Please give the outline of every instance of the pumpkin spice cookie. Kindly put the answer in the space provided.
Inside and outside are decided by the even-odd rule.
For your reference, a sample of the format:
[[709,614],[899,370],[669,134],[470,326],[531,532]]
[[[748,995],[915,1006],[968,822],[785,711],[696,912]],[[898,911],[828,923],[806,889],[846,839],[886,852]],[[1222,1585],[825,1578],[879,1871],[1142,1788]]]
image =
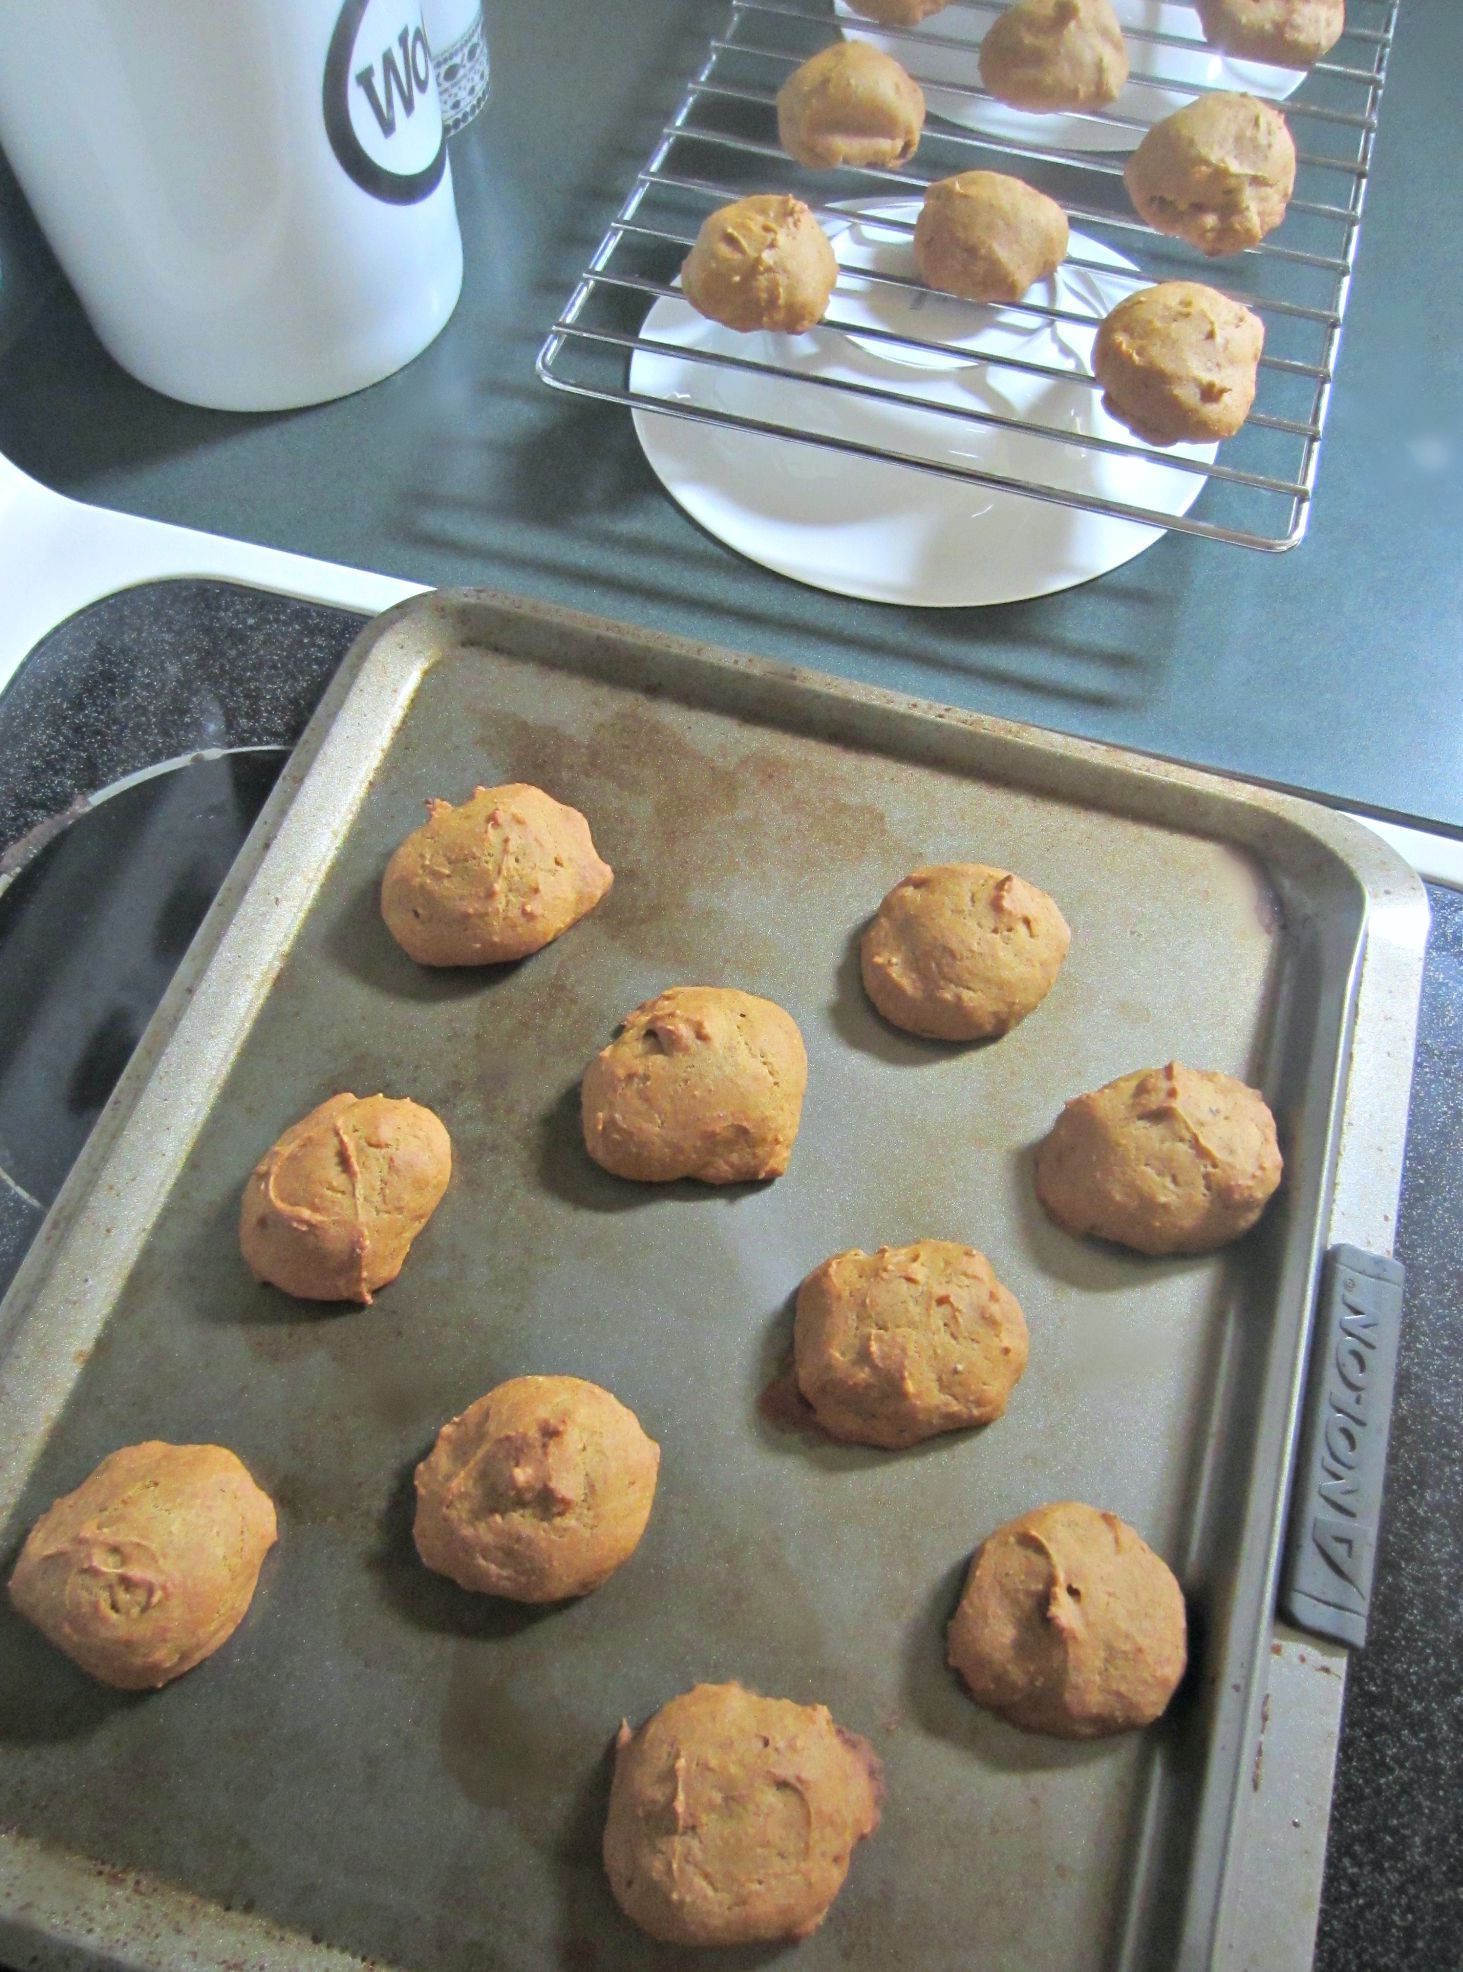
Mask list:
[[1052,199],[1016,178],[1002,173],[974,170],[929,185],[916,223],[912,246],[922,280],[930,287],[983,303],[1015,303],[1038,281],[1049,277],[1067,256],[1069,231],[1066,215]]
[[1261,1094],[1224,1073],[1192,1070],[1172,1061],[1167,1066],[1130,1074],[1069,1101],[1036,1152],[1035,1183],[1040,1202],[1056,1223],[1075,1235],[1095,1235],[1151,1255],[1204,1253],[1234,1241],[1254,1226],[1280,1183],[1283,1168],[1273,1117]]
[[1345,29],[1345,0],[1194,0],[1205,38],[1211,46],[1232,57],[1292,68],[1308,68],[1331,51]]
[[672,1699],[638,1729],[621,1726],[602,1850],[610,1886],[623,1911],[649,1935],[670,1944],[689,1946],[768,1944],[805,1938],[820,1926],[845,1881],[854,1847],[878,1828],[882,1787],[880,1764],[866,1741],[836,1725],[825,1707],[763,1697],[734,1684],[699,1685]]
[[989,1039],[1006,1033],[1029,1014],[1049,992],[1064,961],[1071,933],[1053,898],[1012,872],[972,862],[916,868],[888,893],[860,942],[862,983],[877,1010],[895,1026],[927,1038],[954,1041]]
[[1181,1588],[1165,1562],[1119,1517],[1081,1503],[1065,1502],[1037,1508],[1005,1524],[986,1539],[972,1561],[962,1595],[948,1632],[948,1657],[976,1701],[1022,1729],[1071,1738],[1093,1738],[1147,1726],[1162,1714],[1181,1678],[1186,1664],[1186,1612]]
[[152,1440],[113,1451],[74,1491],[58,1499],[35,1523],[22,1548],[9,1587],[16,1608],[86,1672],[103,1683],[125,1691],[157,1688],[192,1669],[227,1641],[248,1611],[265,1555],[277,1537],[275,1507],[233,1452],[218,1445],[178,1445]]
[[839,41],[819,51],[791,74],[778,90],[776,102],[780,144],[792,158],[814,170],[842,166],[899,168],[914,156],[924,124],[925,106],[922,90],[897,60],[861,41]]
[[1172,281],[1138,290],[1117,304],[1098,327],[1091,362],[1108,413],[1146,443],[1157,446],[1228,438],[1240,430],[1253,405],[1265,332],[1260,318],[1239,302],[1200,282]]
[[446,1129],[432,1110],[409,1100],[341,1093],[328,1099],[284,1132],[256,1166],[245,1187],[240,1214],[240,1240],[244,1259],[256,1277],[302,1299],[370,1303],[376,1290],[397,1278],[413,1242],[437,1208],[451,1175],[451,1144]]
[[533,1604],[581,1596],[598,1587],[631,1556],[645,1531],[656,1488],[660,1449],[645,1433],[633,1413],[601,1386],[569,1376],[525,1376],[502,1383],[441,1428],[431,1453],[416,1469],[415,1543],[425,1564],[467,1589]]
[[596,852],[585,816],[536,787],[515,783],[491,788],[478,787],[467,801],[455,806],[439,799],[427,801],[429,820],[401,843],[387,864],[380,906],[388,928],[410,957],[426,966],[449,967],[507,963],[542,949],[595,908],[612,886],[613,873]]
[[789,194],[771,194],[746,197],[713,212],[703,223],[681,271],[682,290],[688,302],[701,314],[736,332],[771,331],[801,334],[822,320],[839,272],[833,248],[809,207]]
[[1294,185],[1297,153],[1284,117],[1273,104],[1239,93],[1218,91],[1199,98],[1151,127],[1126,165],[1125,181],[1136,211],[1157,232],[1183,239],[1210,257],[1237,253],[1255,245],[1282,222]]
[[804,1280],[797,1294],[794,1334],[796,1382],[824,1431],[836,1438],[896,1450],[945,1432],[986,1424],[1000,1416],[1027,1362],[1028,1331],[1019,1305],[977,1249],[944,1240],[923,1240],[870,1254],[856,1249],[830,1257]]
[[594,1160],[618,1176],[652,1183],[691,1178],[722,1184],[777,1177],[786,1171],[798,1129],[807,1075],[806,1051],[795,1021],[777,1004],[734,988],[685,986],[669,988],[628,1015],[617,1037],[592,1061],[582,1081],[581,1104],[585,1146]]
[[850,0],[851,9],[862,17],[890,27],[913,27],[942,11],[952,0]]
[[993,97],[1014,108],[1033,113],[1094,111],[1112,104],[1127,83],[1129,67],[1121,26],[1109,0],[1017,0],[989,27],[980,45],[979,65],[982,81]]

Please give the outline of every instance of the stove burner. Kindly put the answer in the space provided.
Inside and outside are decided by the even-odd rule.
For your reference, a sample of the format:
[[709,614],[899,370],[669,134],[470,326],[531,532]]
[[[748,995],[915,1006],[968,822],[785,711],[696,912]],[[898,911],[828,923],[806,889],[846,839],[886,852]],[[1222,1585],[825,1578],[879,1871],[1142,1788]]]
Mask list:
[[363,619],[350,612],[213,579],[148,582],[107,596],[62,622],[36,646],[0,697],[0,1156],[0,1294],[4,1291],[279,771]]
[[268,746],[193,758],[129,781],[90,804],[39,848],[0,896],[0,1003],[7,1015],[0,1032],[0,1292],[7,1283],[102,1108],[288,757],[288,749]]

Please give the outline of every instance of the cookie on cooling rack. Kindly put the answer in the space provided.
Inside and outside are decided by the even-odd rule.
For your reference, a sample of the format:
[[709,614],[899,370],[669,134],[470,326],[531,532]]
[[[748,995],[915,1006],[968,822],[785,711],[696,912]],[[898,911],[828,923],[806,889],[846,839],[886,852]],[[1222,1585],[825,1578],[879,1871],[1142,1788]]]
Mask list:
[[1259,317],[1242,304],[1202,283],[1173,280],[1140,290],[1119,301],[1098,327],[1092,354],[1093,373],[1103,389],[1103,407],[1144,442],[1158,446],[1228,438],[1241,428],[1254,402],[1265,330]]
[[915,227],[912,247],[921,277],[928,286],[982,303],[1018,302],[1037,281],[1048,278],[1067,255],[1069,230],[1065,213],[1056,202],[1014,176],[973,169],[928,186]]
[[1127,84],[1129,64],[1121,27],[1110,0],[1018,0],[988,28],[979,48],[979,70],[986,89],[1003,104],[1034,113],[1096,111],[1112,103]]
[[787,193],[746,197],[716,210],[704,222],[680,273],[684,297],[702,314],[734,331],[805,332],[821,320],[837,280],[838,266],[831,244],[808,206]]
[[861,41],[838,41],[815,54],[789,76],[778,91],[776,102],[780,143],[789,155],[809,168],[822,169],[844,166],[898,168],[913,158],[923,128],[926,104],[920,87],[896,59]]
[[859,15],[883,25],[897,28],[916,26],[926,19],[941,12],[952,0],[848,0],[852,10]]
[[1345,0],[1194,0],[1204,35],[1211,46],[1232,57],[1292,68],[1306,69],[1330,52],[1345,30]]
[[1157,232],[1184,239],[1208,256],[1230,255],[1254,246],[1282,222],[1295,183],[1296,151],[1286,120],[1274,105],[1246,94],[1221,91],[1197,98],[1150,128],[1128,162],[1123,176],[1136,211]]

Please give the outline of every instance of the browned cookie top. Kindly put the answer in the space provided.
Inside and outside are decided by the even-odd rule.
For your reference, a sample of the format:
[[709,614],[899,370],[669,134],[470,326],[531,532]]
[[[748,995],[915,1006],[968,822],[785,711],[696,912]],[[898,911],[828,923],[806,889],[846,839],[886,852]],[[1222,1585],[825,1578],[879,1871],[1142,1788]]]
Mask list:
[[657,1481],[659,1450],[630,1410],[598,1385],[569,1376],[525,1376],[502,1383],[441,1428],[431,1454],[416,1468],[415,1542],[425,1564],[469,1589],[535,1604],[584,1594],[600,1585],[631,1556],[647,1525]]
[[219,1648],[240,1624],[251,1602],[265,1555],[276,1539],[275,1507],[232,1451],[217,1445],[179,1445],[150,1441],[119,1449],[103,1460],[76,1490],[60,1498],[37,1520],[21,1550],[9,1587],[19,1611],[89,1674],[110,1686],[132,1690],[158,1687],[188,1671]]
[[427,802],[429,820],[405,839],[391,857],[382,883],[381,909],[388,928],[413,960],[432,967],[501,964],[538,951],[595,908],[613,884],[613,873],[596,853],[585,816],[532,785],[514,783],[476,790],[468,800],[455,806],[439,799]]
[[1154,1255],[1207,1252],[1240,1237],[1257,1221],[1280,1182],[1283,1168],[1273,1118],[1262,1096],[1227,1074],[1189,1069],[1174,1061],[1161,1068],[1137,1071],[1069,1101],[1036,1153],[1036,1192],[1050,1216],[1071,1233],[1096,1235]]
[[797,1382],[823,1428],[834,1437],[889,1448],[904,1447],[940,1433],[985,1424],[1001,1415],[1026,1363],[1029,1338],[1020,1306],[978,1250],[952,1241],[922,1240],[869,1254],[857,1249],[835,1255],[808,1275],[797,1296],[794,1340]]
[[628,1014],[617,1037],[592,1061],[582,1081],[581,1104],[585,1145],[595,1161],[619,1176],[655,1183],[690,1177],[717,1184],[777,1177],[786,1171],[799,1124],[807,1074],[806,1054],[797,1024],[779,1005],[735,988],[686,986],[669,988]]
[[846,1879],[853,1848],[878,1827],[881,1784],[879,1764],[867,1742],[835,1725],[826,1708],[759,1696],[736,1684],[700,1685],[672,1699],[639,1729],[620,1729],[603,1850],[611,1889],[627,1915],[654,1937],[668,1943],[695,1946],[771,1943],[804,1937],[819,1927]]
[[1034,1508],[990,1534],[972,1561],[960,1602],[948,1630],[948,1655],[976,1700],[1023,1729],[1089,1739],[1146,1725],[1163,1713],[1182,1675],[1186,1659],[1186,1613],[1181,1589],[1169,1568],[1131,1527],[1116,1516],[1076,1502]]

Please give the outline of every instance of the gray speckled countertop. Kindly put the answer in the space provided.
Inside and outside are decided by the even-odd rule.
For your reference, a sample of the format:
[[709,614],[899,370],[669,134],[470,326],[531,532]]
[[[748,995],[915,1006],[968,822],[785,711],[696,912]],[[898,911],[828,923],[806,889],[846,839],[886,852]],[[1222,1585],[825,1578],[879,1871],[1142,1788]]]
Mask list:
[[1424,984],[1397,1252],[1407,1268],[1407,1299],[1369,1645],[1351,1658],[1315,1972],[1452,1972],[1463,1963],[1463,1797],[1456,1752],[1463,1738],[1463,1612],[1457,1586],[1463,1575],[1463,1078],[1463,893],[1432,889],[1433,925]]

